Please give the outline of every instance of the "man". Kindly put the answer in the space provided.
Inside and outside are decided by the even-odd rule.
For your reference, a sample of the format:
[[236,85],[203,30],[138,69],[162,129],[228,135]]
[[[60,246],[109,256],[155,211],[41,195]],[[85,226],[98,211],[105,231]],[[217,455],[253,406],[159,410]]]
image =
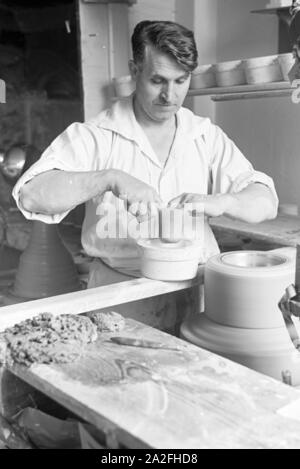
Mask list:
[[293,52],[295,60],[295,65],[291,70],[289,76],[291,83],[295,79],[299,79],[300,75],[300,0],[293,0],[293,3],[290,9],[291,17],[291,21],[289,27],[289,34],[293,47]]
[[[181,107],[189,88],[191,73],[197,66],[197,52],[193,32],[173,22],[153,21],[143,21],[136,26],[132,38],[133,59],[129,64],[131,74],[136,83],[136,91],[130,98],[117,102],[108,110],[103,112],[90,122],[72,125],[52,143],[35,165],[25,173],[14,188],[14,196],[19,207],[27,218],[56,223],[60,222],[69,211],[77,205],[86,202],[86,213],[82,231],[82,244],[88,254],[98,258],[91,272],[89,286],[96,286],[128,279],[130,275],[138,275],[138,252],[135,238],[103,237],[101,231],[102,208],[107,202],[116,207],[119,227],[124,225],[128,212],[135,222],[145,222],[152,215],[148,208],[152,204],[182,208],[187,203],[202,204],[206,217],[226,215],[248,222],[258,222],[275,217],[277,212],[277,199],[272,180],[264,174],[253,170],[252,166],[228,137],[208,120],[200,117]],[[181,295],[177,303],[177,313],[174,303],[174,295],[145,300],[142,305],[134,303],[118,308],[125,314],[166,330],[176,329],[186,313],[187,306],[195,310],[197,306],[190,304],[195,298],[192,294],[187,298]],[[205,228],[205,245],[202,252],[202,262],[212,255],[218,253],[218,246],[207,222]]]

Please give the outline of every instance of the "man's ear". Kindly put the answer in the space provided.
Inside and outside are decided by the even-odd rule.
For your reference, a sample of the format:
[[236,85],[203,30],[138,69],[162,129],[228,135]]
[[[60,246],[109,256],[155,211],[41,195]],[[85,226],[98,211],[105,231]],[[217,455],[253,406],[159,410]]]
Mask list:
[[128,65],[130,73],[131,76],[134,81],[136,80],[137,72],[138,72],[138,68],[133,59],[129,60]]

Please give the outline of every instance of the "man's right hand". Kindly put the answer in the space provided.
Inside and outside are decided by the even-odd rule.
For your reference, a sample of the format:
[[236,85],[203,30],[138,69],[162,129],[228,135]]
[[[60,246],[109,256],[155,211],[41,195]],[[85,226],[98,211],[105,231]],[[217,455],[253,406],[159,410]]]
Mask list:
[[115,169],[111,169],[109,180],[110,178],[109,188],[113,193],[117,197],[124,201],[127,209],[132,215],[136,216],[139,222],[149,219],[153,214],[152,209],[154,204],[158,207],[164,205],[159,195],[155,189],[149,185],[123,171]]

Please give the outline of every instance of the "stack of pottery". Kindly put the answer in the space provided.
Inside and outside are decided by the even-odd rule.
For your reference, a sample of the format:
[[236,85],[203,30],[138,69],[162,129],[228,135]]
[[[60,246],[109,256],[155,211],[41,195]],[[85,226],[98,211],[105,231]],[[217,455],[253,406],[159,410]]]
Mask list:
[[215,75],[214,66],[210,64],[206,65],[202,65],[197,67],[193,72],[191,78],[190,88],[195,89],[212,88],[216,86],[216,79]]
[[237,60],[222,62],[215,64],[200,65],[192,72],[190,87],[192,89],[201,89],[219,87],[223,88],[244,85],[256,85],[276,82],[289,81],[289,73],[295,62],[292,52],[284,54],[250,58],[243,60]]
[[275,55],[262,57],[250,58],[243,61],[247,83],[251,85],[256,84],[260,84],[274,82],[279,82],[283,80],[283,77],[277,54]]
[[246,83],[246,79],[244,70],[243,65],[241,60],[233,60],[235,61],[223,62],[219,63],[215,65],[216,80],[218,87],[229,87],[233,86],[242,85]]

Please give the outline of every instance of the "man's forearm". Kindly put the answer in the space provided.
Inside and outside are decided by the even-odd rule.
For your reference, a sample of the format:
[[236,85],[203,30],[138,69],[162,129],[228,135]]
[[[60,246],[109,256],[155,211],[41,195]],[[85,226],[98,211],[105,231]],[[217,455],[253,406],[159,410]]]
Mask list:
[[52,214],[57,214],[69,210],[86,201],[109,190],[111,182],[111,175],[109,171],[71,172],[55,170],[51,170],[35,177],[22,187],[20,193],[20,204],[28,211],[37,213]]
[[243,221],[251,223],[258,223],[266,220],[275,218],[277,214],[277,201],[269,188],[261,184],[255,183],[250,185],[240,192],[233,194],[223,194],[224,211],[224,215]]

